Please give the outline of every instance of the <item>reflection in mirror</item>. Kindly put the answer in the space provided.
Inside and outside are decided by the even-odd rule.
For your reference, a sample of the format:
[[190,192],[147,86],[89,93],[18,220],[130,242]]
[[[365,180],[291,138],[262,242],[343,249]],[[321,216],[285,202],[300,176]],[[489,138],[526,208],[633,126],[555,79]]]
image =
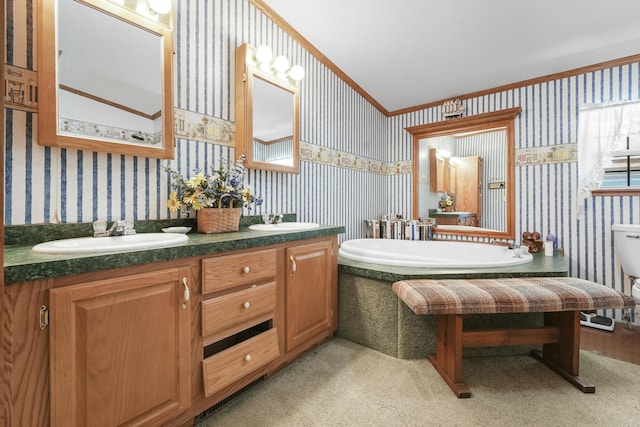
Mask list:
[[236,157],[239,158],[242,154],[246,155],[245,166],[249,168],[299,174],[299,92],[294,80],[288,75],[272,72],[272,68],[261,66],[256,59],[256,48],[245,43],[236,50]]
[[166,158],[173,158],[173,109],[171,91],[172,48],[171,30],[126,8],[105,0],[41,0],[40,16],[39,85],[42,103],[39,118],[39,143],[45,145]]
[[[501,128],[422,139],[418,141],[419,150],[428,150],[430,161],[419,165],[419,175],[424,176],[427,172],[430,177],[430,185],[419,187],[418,210],[420,217],[435,217],[437,225],[463,225],[488,229],[498,232],[506,232],[506,186],[494,186],[493,183],[504,183],[506,179],[507,153],[505,128]],[[451,206],[440,206],[440,200],[444,193],[454,198]],[[446,212],[456,212],[456,216]]]
[[273,163],[293,167],[293,104],[291,100],[291,94],[279,87],[274,85],[254,74],[253,87],[253,157],[255,161],[260,162]]
[[520,107],[501,111],[408,128],[414,139],[413,217],[435,217],[437,230],[444,234],[513,239],[515,231],[514,216],[514,119],[520,111]]

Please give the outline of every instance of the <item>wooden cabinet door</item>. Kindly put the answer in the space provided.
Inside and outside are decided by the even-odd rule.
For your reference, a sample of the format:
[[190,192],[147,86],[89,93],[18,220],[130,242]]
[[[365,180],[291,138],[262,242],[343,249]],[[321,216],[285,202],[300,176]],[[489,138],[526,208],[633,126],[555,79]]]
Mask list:
[[50,293],[50,330],[51,426],[75,426],[159,425],[186,410],[190,404],[190,373],[191,303],[185,300],[185,278],[189,287],[191,281],[188,267],[180,267],[52,289]]
[[286,347],[288,351],[329,329],[332,325],[332,263],[331,242],[327,241],[287,248],[286,253],[287,267],[286,290]]
[[481,218],[482,212],[482,159],[478,156],[462,157],[456,169],[457,173],[456,210],[462,212],[471,212],[476,214],[475,220],[469,225],[476,226],[482,226],[482,222]]

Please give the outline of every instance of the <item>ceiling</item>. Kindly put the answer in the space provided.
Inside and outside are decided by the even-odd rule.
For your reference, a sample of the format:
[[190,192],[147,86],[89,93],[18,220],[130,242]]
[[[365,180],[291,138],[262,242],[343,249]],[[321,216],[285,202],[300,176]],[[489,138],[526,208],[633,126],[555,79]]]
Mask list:
[[498,0],[322,0],[264,0],[263,2],[342,71],[388,112],[396,111],[538,77],[571,70],[633,55],[640,54],[640,0],[539,0],[535,2],[525,2]]

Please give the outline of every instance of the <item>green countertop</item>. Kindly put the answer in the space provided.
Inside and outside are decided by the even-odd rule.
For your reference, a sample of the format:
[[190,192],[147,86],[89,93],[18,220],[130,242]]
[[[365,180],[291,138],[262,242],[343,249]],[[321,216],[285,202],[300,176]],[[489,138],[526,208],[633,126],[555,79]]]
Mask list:
[[424,278],[436,279],[457,278],[466,279],[477,278],[526,277],[562,277],[568,275],[568,259],[560,252],[555,252],[553,257],[548,257],[541,253],[533,253],[533,261],[529,263],[503,267],[473,268],[434,268],[395,266],[387,266],[350,260],[340,256],[338,260],[340,272],[365,277],[393,282],[401,280]]
[[15,283],[117,268],[219,253],[248,248],[252,248],[344,233],[344,226],[325,225],[311,230],[292,232],[262,232],[249,230],[246,226],[241,226],[238,232],[211,234],[190,233],[188,242],[182,245],[172,247],[114,253],[59,255],[36,254],[31,251],[32,243],[4,246],[4,272],[5,284]]

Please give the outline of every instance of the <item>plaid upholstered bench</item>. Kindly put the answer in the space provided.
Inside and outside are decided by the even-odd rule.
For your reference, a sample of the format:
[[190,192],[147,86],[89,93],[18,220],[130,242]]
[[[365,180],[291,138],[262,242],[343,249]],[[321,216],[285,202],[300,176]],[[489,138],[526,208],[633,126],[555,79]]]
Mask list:
[[[436,354],[428,357],[430,361],[458,398],[470,397],[471,393],[462,380],[462,347],[544,344],[542,351],[534,350],[531,354],[585,393],[595,393],[595,387],[579,375],[580,321],[579,316],[580,311],[636,307],[635,300],[614,290],[590,281],[576,278],[562,277],[558,278],[507,278],[493,279],[405,280],[393,283],[392,290],[417,315],[438,315]],[[540,327],[509,329],[463,331],[463,314],[544,312],[544,325]]]

